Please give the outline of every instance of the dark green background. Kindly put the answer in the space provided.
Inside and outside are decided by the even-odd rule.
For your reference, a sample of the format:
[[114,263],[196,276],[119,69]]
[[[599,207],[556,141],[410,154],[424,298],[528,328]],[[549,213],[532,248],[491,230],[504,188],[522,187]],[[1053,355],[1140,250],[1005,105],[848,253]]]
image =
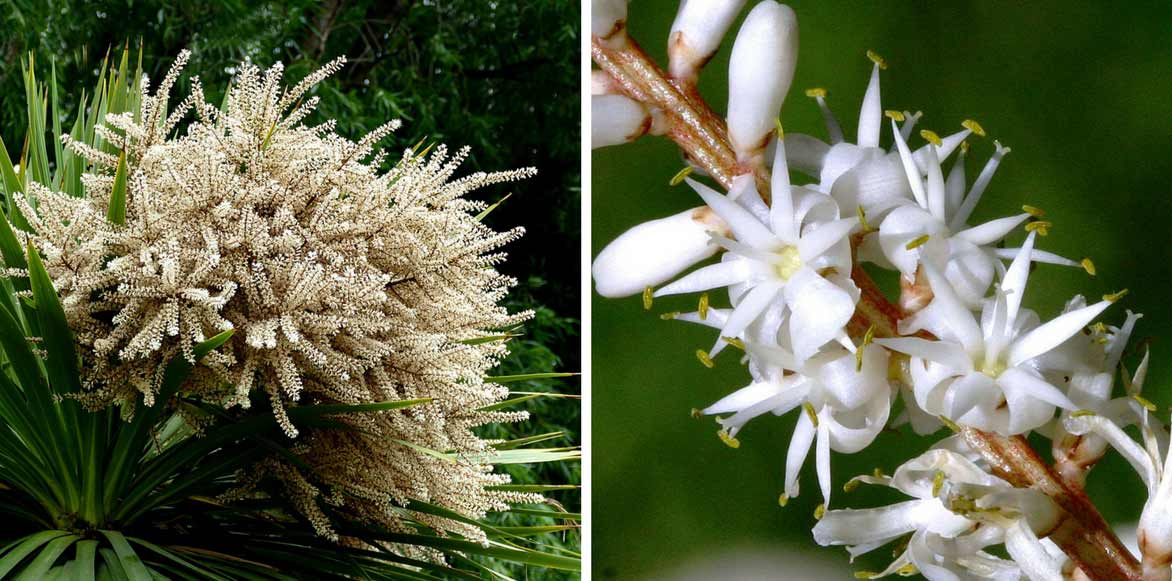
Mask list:
[[[985,195],[976,219],[1015,214],[1024,202],[1044,208],[1055,228],[1038,246],[1071,257],[1093,256],[1100,275],[1092,279],[1081,271],[1043,265],[1032,275],[1025,303],[1051,318],[1074,293],[1097,296],[1128,286],[1132,295],[1108,312],[1107,322],[1120,324],[1126,308],[1145,313],[1136,336],[1157,336],[1147,392],[1166,411],[1172,402],[1170,365],[1172,241],[1172,4],[1152,2],[1102,3],[1034,2],[791,2],[801,25],[801,57],[783,116],[787,131],[826,136],[815,102],[803,95],[805,88],[823,86],[848,136],[853,134],[870,67],[863,53],[871,48],[888,59],[882,82],[884,109],[924,110],[920,127],[950,134],[968,117],[981,121],[990,136],[1013,148]],[[717,439],[712,419],[691,420],[689,409],[704,406],[747,382],[747,372],[731,357],[720,357],[715,371],[700,366],[693,351],[711,345],[713,331],[643,313],[639,297],[610,301],[593,295],[593,572],[600,578],[646,577],[736,547],[749,546],[780,554],[781,550],[807,550],[846,563],[845,550],[816,548],[809,536],[814,507],[821,501],[810,463],[803,477],[803,495],[783,509],[776,505],[794,416],[757,418],[740,434],[741,449],[728,449]],[[676,147],[663,138],[646,138],[639,143],[594,151],[592,183],[593,253],[635,223],[700,205],[687,187],[669,188],[668,181],[683,165]],[[890,501],[867,493],[841,494],[845,479],[878,466],[890,471],[931,442],[903,432],[884,434],[864,453],[832,458],[837,507]],[[1090,493],[1111,520],[1136,518],[1144,498],[1138,478],[1115,456],[1091,474]],[[658,62],[664,63],[666,38],[678,3],[671,0],[640,0],[631,4],[629,30]],[[702,77],[701,91],[719,112],[725,107],[730,36]],[[968,167],[970,183],[993,149],[991,142],[973,138]],[[657,301],[653,312],[694,309],[695,295]],[[874,569],[889,558],[881,549],[878,560],[853,566]],[[778,569],[777,578],[796,578]]]

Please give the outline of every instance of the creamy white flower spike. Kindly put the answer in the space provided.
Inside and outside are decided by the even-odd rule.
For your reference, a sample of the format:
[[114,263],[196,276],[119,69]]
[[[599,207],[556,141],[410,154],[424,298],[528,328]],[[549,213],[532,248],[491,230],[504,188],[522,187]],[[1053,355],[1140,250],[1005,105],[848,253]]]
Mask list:
[[591,7],[591,21],[592,27],[591,34],[611,46],[616,47],[626,44],[627,37],[626,28],[628,0],[592,0]]
[[764,0],[752,9],[739,30],[731,53],[729,70],[728,134],[739,161],[747,161],[762,154],[768,143],[792,80],[798,53],[798,28],[796,16],[789,7],[770,0]]
[[855,453],[870,445],[888,421],[892,397],[887,375],[888,354],[884,349],[865,349],[858,355],[838,346],[832,346],[799,365],[792,353],[782,347],[746,341],[745,345],[754,370],[755,381],[701,411],[706,415],[733,414],[716,420],[723,426],[721,438],[735,447],[737,434],[748,421],[767,412],[779,416],[799,407],[803,409],[791,439],[786,459],[785,500],[799,494],[798,476],[812,445],[815,449],[815,464],[824,501],[828,504],[831,492],[830,452]]
[[[721,332],[721,337],[740,337],[748,326],[761,318],[780,322],[787,315],[789,338],[799,364],[828,342],[845,337],[844,327],[853,315],[860,291],[848,277],[851,267],[849,233],[857,224],[857,218],[839,219],[837,205],[824,194],[790,186],[787,172],[783,170],[772,174],[773,205],[767,207],[758,194],[751,174],[737,177],[729,195],[725,196],[693,180],[687,181],[708,205],[730,228],[734,239],[714,235],[713,240],[727,251],[720,263],[701,268],[659,289],[655,297],[727,287],[734,308]],[[774,162],[784,169],[784,143],[783,139]],[[713,356],[727,343],[719,338],[712,351]]]
[[[848,489],[863,483],[885,486],[901,491],[914,499],[881,508],[827,511],[813,530],[814,538],[820,545],[846,545],[853,558],[902,538],[908,538],[906,547],[884,572],[860,572],[857,577],[876,578],[896,574],[903,576],[919,573],[931,581],[967,579],[1017,579],[1023,575],[1034,581],[1062,581],[1061,562],[1037,537],[1058,525],[1060,510],[1047,496],[1035,490],[1017,488],[994,476],[962,455],[947,449],[933,449],[901,466],[893,476],[860,476],[848,483]],[[988,547],[1004,544],[1013,561],[1001,559],[985,551]]]
[[745,0],[681,0],[679,10],[673,23],[668,42],[669,72],[673,78],[689,81],[694,81],[699,71],[712,57],[732,23],[744,5]]
[[592,117],[591,122],[591,147],[598,148],[631,142],[646,134],[662,134],[665,129],[665,120],[661,111],[657,109],[653,110],[638,102],[622,95],[598,95],[591,98]]
[[592,269],[596,290],[602,296],[613,298],[633,295],[671,279],[695,264],[715,254],[721,247],[713,241],[713,236],[728,236],[730,231],[725,223],[707,206],[695,208],[667,217],[643,223],[625,232],[605,247],[595,259]]
[[877,339],[876,343],[911,356],[910,369],[916,403],[928,413],[946,418],[956,423],[1009,435],[1021,434],[1041,426],[1052,418],[1056,407],[1076,409],[1068,397],[1044,375],[1043,357],[1080,331],[1112,303],[1108,299],[1064,314],[1042,325],[1036,325],[1021,308],[1036,232],[1031,232],[1017,257],[1006,272],[996,298],[986,301],[979,322],[960,298],[947,279],[928,263],[923,268],[935,297],[927,307],[901,322],[899,332],[909,334],[925,329],[940,338],[935,340],[912,337]]

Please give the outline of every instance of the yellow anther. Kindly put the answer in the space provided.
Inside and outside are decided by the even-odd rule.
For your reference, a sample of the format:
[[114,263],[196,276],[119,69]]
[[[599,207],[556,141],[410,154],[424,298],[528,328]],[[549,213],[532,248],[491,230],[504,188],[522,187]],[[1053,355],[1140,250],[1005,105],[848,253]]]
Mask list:
[[861,481],[856,479],[851,479],[846,482],[843,486],[844,493],[849,493],[859,488]]
[[938,134],[930,130],[925,129],[920,131],[920,136],[927,141],[935,146],[940,147],[943,143],[941,139]]
[[669,186],[677,186],[685,180],[695,169],[691,166],[686,166],[674,175],[669,182]]
[[1092,332],[1100,334],[1105,334],[1109,331],[1105,323],[1101,322],[1097,322],[1089,326],[1089,328]]
[[869,59],[882,70],[887,70],[887,64],[884,58],[879,55],[872,50],[868,50],[866,53],[867,58]]
[[982,126],[974,120],[970,119],[967,119],[962,122],[962,126],[967,129],[969,129],[973,133],[981,137],[985,137],[986,133]]
[[1129,290],[1127,289],[1123,289],[1117,292],[1109,294],[1103,295],[1103,300],[1114,303],[1122,298],[1128,294]]
[[954,432],[960,432],[961,430],[960,426],[945,416],[942,415],[937,417],[944,425]]
[[698,408],[692,408],[690,412],[691,417],[695,419],[701,419],[703,416],[702,411]]
[[968,142],[967,141],[963,141],[960,146],[960,150],[962,154],[967,154],[970,148],[970,146]]
[[804,402],[802,405],[805,412],[809,418],[812,423],[814,427],[818,427],[819,423],[819,419],[817,413],[814,408],[812,404],[808,402]]
[[740,442],[736,438],[732,436],[728,433],[727,429],[722,429],[717,432],[717,434],[720,440],[729,447],[735,449],[740,448]]
[[812,98],[824,98],[829,94],[825,88],[817,87],[815,88],[806,89],[805,94],[806,96]]
[[1080,264],[1087,273],[1091,276],[1096,276],[1097,273],[1095,265],[1092,260],[1088,257],[1081,260]]
[[901,122],[905,121],[906,117],[903,113],[897,110],[885,110],[884,113],[885,116],[897,122]]
[[661,320],[672,320],[678,317],[681,313],[678,311],[673,311],[669,312],[666,312],[659,315]]
[[652,307],[654,298],[653,293],[654,292],[652,287],[649,286],[644,289],[642,296],[643,306],[644,310],[650,310]]
[[1027,223],[1024,228],[1028,232],[1037,232],[1039,236],[1047,236],[1052,225],[1052,222],[1043,220],[1038,220]]
[[714,362],[711,358],[707,352],[702,349],[698,349],[695,353],[697,358],[705,367],[710,368],[714,368]]
[[699,299],[698,306],[698,314],[701,321],[706,320],[708,315],[709,309],[709,296],[707,292],[701,294]]
[[784,139],[784,130],[780,118],[775,119],[775,131],[778,139]]
[[1150,412],[1157,412],[1157,407],[1154,403],[1138,394],[1133,394],[1131,397],[1136,401],[1143,407]]
[[856,579],[874,579],[878,577],[879,573],[871,571],[867,571],[858,571],[853,574]]
[[932,492],[932,496],[937,496],[940,492],[943,486],[945,480],[945,476],[944,472],[938,470],[934,475],[933,479]]
[[785,508],[788,503],[789,499],[788,495],[783,493],[779,496],[778,501],[779,506]]
[[855,354],[856,358],[856,372],[861,372],[863,363],[863,353],[865,348],[873,342],[877,325],[872,324],[866,332],[861,343],[856,350]]
[[1034,206],[1028,205],[1023,205],[1022,210],[1027,213],[1036,218],[1042,218],[1045,214],[1044,210]]
[[886,476],[883,472],[879,467],[875,467],[872,472],[872,476],[875,478],[885,478]]
[[1082,417],[1093,416],[1098,415],[1093,411],[1084,409],[1080,409],[1072,413],[1070,417]]
[[897,574],[902,577],[909,577],[915,575],[919,573],[919,571],[914,564],[909,563],[909,564],[903,566],[896,570]]
[[930,238],[929,234],[924,234],[909,241],[905,246],[905,250],[912,250],[921,246],[928,242]]
[[744,351],[746,350],[745,343],[741,339],[734,337],[723,337],[722,335],[722,340],[729,345]]
[[825,516],[826,510],[825,504],[820,504],[815,508],[814,515],[815,520],[821,520]]
[[862,229],[862,234],[868,234],[877,230],[871,226],[867,220],[866,215],[864,208],[861,205],[857,207],[857,216]]

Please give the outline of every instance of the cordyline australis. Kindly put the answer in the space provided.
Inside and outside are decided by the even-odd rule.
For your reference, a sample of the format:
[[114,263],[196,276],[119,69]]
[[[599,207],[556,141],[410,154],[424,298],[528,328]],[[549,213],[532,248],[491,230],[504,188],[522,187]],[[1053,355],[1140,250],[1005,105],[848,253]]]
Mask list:
[[498,249],[521,235],[521,228],[496,233],[481,221],[494,206],[465,198],[474,189],[531,176],[533,168],[453,177],[468,152],[417,144],[391,165],[377,143],[400,125],[391,121],[355,142],[335,133],[333,119],[312,127],[303,122],[319,102],[311,89],[344,64],[339,58],[286,89],[279,63],[266,70],[244,62],[220,106],[207,103],[198,78],[191,78],[191,93],[169,109],[172,90],[189,55],[185,50],[154,90],[140,68],[132,81],[124,57],[117,73],[104,69],[93,102],[82,101],[72,132],[63,134],[54,104],[55,164],[48,163],[43,90],[28,66],[31,150],[15,169],[0,143],[4,200],[0,244],[5,267],[0,287],[0,512],[15,517],[0,555],[0,575],[150,578],[163,574],[204,578],[315,578],[476,576],[489,568],[468,556],[576,570],[577,558],[531,547],[523,537],[572,529],[575,525],[496,527],[484,518],[491,512],[510,512],[515,504],[545,504],[543,492],[560,486],[512,484],[493,464],[576,460],[575,448],[527,448],[560,433],[501,441],[481,438],[475,430],[488,423],[526,420],[505,383],[562,374],[490,376],[528,312],[509,313],[500,302],[515,281],[494,269],[505,257]]
[[[597,291],[607,297],[642,294],[647,309],[656,296],[702,292],[696,312],[663,315],[718,329],[715,345],[696,354],[706,366],[729,345],[742,351],[752,382],[698,413],[717,415],[722,440],[737,448],[737,432],[754,416],[798,410],[798,422],[788,448],[783,504],[798,493],[798,473],[813,445],[822,497],[813,537],[821,545],[847,545],[852,557],[900,540],[894,562],[882,572],[858,572],[864,578],[920,573],[930,579],[1169,579],[1172,556],[1172,479],[1163,473],[1167,433],[1140,392],[1149,361],[1146,354],[1132,375],[1119,361],[1139,316],[1128,311],[1120,328],[1092,322],[1125,292],[1088,303],[1081,295],[1070,300],[1062,314],[1046,322],[1022,305],[1032,262],[1077,267],[1095,275],[1090,259],[1072,260],[1035,248],[1051,227],[1040,209],[1028,205],[1018,214],[974,225],[968,220],[1008,149],[995,141],[995,151],[970,186],[965,175],[966,138],[986,136],[981,124],[965,119],[959,132],[944,137],[922,129],[923,146],[909,146],[920,113],[882,109],[879,78],[887,63],[875,53],[854,143],[848,141],[819,88],[806,91],[824,114],[829,140],[783,131],[779,114],[797,62],[798,24],[793,10],[770,0],[757,3],[744,20],[730,54],[727,121],[713,112],[696,89],[696,79],[745,3],[741,0],[683,1],[669,36],[667,71],[654,64],[627,33],[625,0],[593,1],[592,139],[594,147],[618,145],[648,134],[668,136],[682,148],[690,164],[671,183],[687,182],[704,203],[695,209],[636,226],[608,245],[592,265]],[[953,433],[888,476],[878,473],[849,480],[846,490],[865,484],[893,487],[911,499],[882,509],[830,509],[830,452],[859,453],[886,426],[904,423],[923,435],[948,427]],[[1141,563],[1120,543],[1083,491],[1084,479],[1111,445],[1139,471],[1151,494],[1139,523]],[[894,303],[881,293],[862,263],[900,272],[901,294]],[[1051,438],[1055,464],[1046,464],[1024,439],[1031,432]],[[1002,248],[998,243],[1021,226],[1028,234],[1020,248]],[[730,308],[710,304],[708,291],[727,287]],[[721,193],[688,176],[703,173],[726,191]],[[1137,444],[1122,430],[1137,424],[1144,439]],[[790,182],[790,169],[813,178],[802,186]],[[889,418],[897,394],[902,396],[905,413]],[[681,273],[720,252],[719,262]],[[1121,377],[1124,395],[1113,397],[1115,375]],[[887,127],[894,146],[879,146]],[[988,551],[1003,544],[1008,560]],[[946,175],[941,163],[957,156]]]

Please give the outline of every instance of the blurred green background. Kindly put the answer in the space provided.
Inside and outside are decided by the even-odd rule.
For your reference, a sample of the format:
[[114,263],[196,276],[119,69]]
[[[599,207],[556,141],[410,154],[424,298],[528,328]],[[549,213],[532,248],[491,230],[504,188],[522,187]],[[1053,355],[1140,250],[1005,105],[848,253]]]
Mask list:
[[[21,66],[34,51],[38,76],[47,83],[56,69],[56,89],[66,128],[72,124],[82,90],[94,86],[105,54],[117,59],[126,44],[134,56],[141,46],[144,70],[155,83],[162,79],[178,51],[187,47],[193,54],[174,95],[186,95],[191,75],[200,75],[209,102],[218,103],[236,66],[246,58],[266,68],[278,60],[286,64],[285,78],[293,82],[341,54],[350,60],[343,70],[316,88],[322,102],[309,124],[337,118],[339,133],[355,139],[390,119],[402,118],[404,127],[382,144],[395,153],[423,140],[473,148],[458,174],[533,166],[540,171],[534,179],[483,189],[474,195],[493,203],[510,192],[514,195],[487,218],[497,230],[523,225],[528,234],[507,248],[510,258],[501,268],[520,281],[508,300],[510,310],[536,310],[499,374],[580,370],[579,312],[580,308],[580,93],[580,6],[561,0],[491,3],[474,0],[103,0],[4,0],[0,2],[0,134],[12,160],[19,160],[28,123]],[[508,438],[559,431],[566,433],[551,446],[580,443],[580,401],[567,398],[538,398],[527,405],[533,419],[517,424],[485,427],[486,437]],[[518,482],[580,483],[580,466],[575,461],[535,466],[507,466]],[[513,385],[518,390],[579,394],[579,382],[547,380]],[[575,513],[580,505],[580,492],[570,489],[549,494]],[[545,536],[542,542],[578,548],[578,533]],[[544,571],[524,571],[531,578],[544,578]]]
[[[784,112],[786,131],[826,136],[817,108],[804,89],[823,86],[846,133],[852,136],[871,65],[863,53],[872,48],[890,64],[882,79],[884,109],[924,110],[920,127],[951,134],[968,117],[980,121],[991,136],[1012,148],[977,211],[976,220],[1016,213],[1024,202],[1044,208],[1055,226],[1039,247],[1075,258],[1092,256],[1099,270],[1095,279],[1076,269],[1042,266],[1032,275],[1025,303],[1051,318],[1074,293],[1098,296],[1127,286],[1132,294],[1106,315],[1108,323],[1119,324],[1126,308],[1144,313],[1133,342],[1158,335],[1146,392],[1166,411],[1172,402],[1172,302],[1168,300],[1172,276],[1172,5],[1165,2],[867,2],[791,1],[802,27],[799,66]],[[660,578],[691,569],[691,578],[848,578],[850,569],[876,569],[890,560],[884,549],[848,568],[845,550],[817,548],[809,536],[815,506],[821,502],[811,464],[803,474],[803,494],[783,509],[778,506],[786,449],[796,414],[758,417],[741,433],[739,450],[721,444],[712,419],[691,420],[689,409],[705,406],[747,382],[747,372],[731,357],[719,357],[714,371],[700,365],[693,352],[712,343],[713,331],[684,323],[660,321],[655,312],[694,309],[695,296],[657,300],[652,314],[643,311],[639,297],[610,301],[593,295],[593,571],[600,578]],[[676,147],[664,138],[645,138],[638,143],[594,151],[592,180],[593,254],[634,224],[700,205],[689,188],[667,186],[683,163]],[[884,434],[864,453],[832,459],[837,507],[887,503],[892,497],[840,491],[848,477],[880,467],[889,472],[931,443],[903,430]],[[1138,479],[1116,455],[1091,472],[1089,493],[1112,522],[1136,518],[1145,498]],[[630,5],[630,32],[659,63],[666,63],[665,43],[678,3],[672,0],[640,0]],[[727,95],[727,58],[737,24],[701,77],[701,93],[721,112]],[[991,140],[972,139],[968,167],[970,183],[993,149]],[[834,573],[812,573],[807,567],[818,559],[832,559],[838,566]],[[702,562],[732,552],[740,559],[735,565]]]

